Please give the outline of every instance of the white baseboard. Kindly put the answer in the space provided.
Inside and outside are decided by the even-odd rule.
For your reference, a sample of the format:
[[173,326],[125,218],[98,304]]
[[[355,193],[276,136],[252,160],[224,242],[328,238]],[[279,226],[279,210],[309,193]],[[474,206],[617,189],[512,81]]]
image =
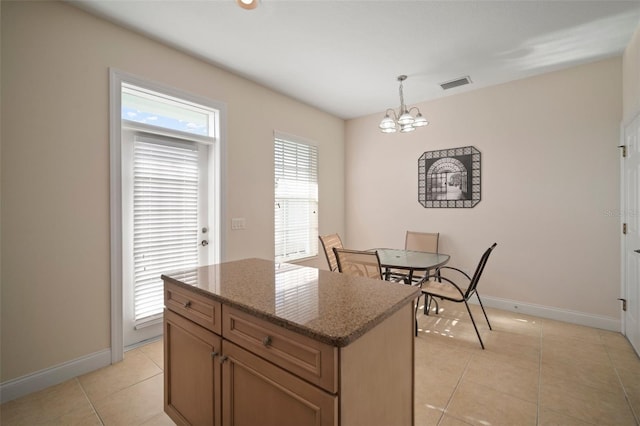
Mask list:
[[[484,306],[500,309],[512,312],[518,312],[529,315],[555,320],[617,332],[621,332],[622,328],[621,319],[597,315],[540,305],[526,303],[505,299],[483,296],[481,295]],[[473,296],[469,301],[477,304],[477,299]]]
[[63,382],[111,364],[111,349],[106,349],[101,351],[72,360],[63,363],[56,366],[41,370],[0,384],[0,404]]

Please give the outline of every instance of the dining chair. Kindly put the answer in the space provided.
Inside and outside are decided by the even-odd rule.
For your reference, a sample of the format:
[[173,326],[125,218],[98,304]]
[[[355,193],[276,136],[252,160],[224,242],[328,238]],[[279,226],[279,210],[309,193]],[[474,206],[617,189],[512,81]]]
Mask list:
[[405,239],[405,249],[408,250],[428,252],[437,253],[438,251],[439,237],[439,233],[430,233],[411,231],[407,231]]
[[[423,232],[407,231],[405,239],[405,250],[420,251],[425,252],[438,253],[439,247],[439,233],[427,233]],[[418,282],[422,280],[423,276],[414,276],[414,282]]]
[[332,248],[343,248],[343,245],[340,236],[336,233],[327,235],[319,236],[320,241],[324,251],[329,267],[331,271],[338,271],[338,266],[335,254]]
[[[405,244],[405,250],[421,251],[426,252],[438,253],[439,247],[439,233],[410,231],[406,231]],[[439,309],[438,301],[430,297],[425,297],[424,313],[428,314],[432,303],[436,303],[436,309]],[[410,284],[416,284],[425,280],[425,274],[416,274],[414,273]],[[408,276],[405,280],[408,284]],[[434,274],[438,274],[437,269]]]
[[[439,275],[432,280],[424,282],[422,286],[422,294],[426,296],[426,301],[430,297],[434,297],[459,303],[464,303],[468,312],[482,348],[485,348],[471,311],[468,304],[468,301],[474,293],[478,300],[490,330],[492,330],[492,328],[477,289],[481,276],[484,270],[489,257],[498,243],[494,243],[485,251],[480,260],[472,277],[456,267],[444,266],[438,268]],[[467,283],[466,285],[459,284],[455,282],[442,272],[451,271],[457,275],[461,274],[463,281]],[[415,313],[417,315],[418,304],[416,304]],[[436,314],[438,314],[438,308],[436,308]]]
[[[372,250],[364,251],[352,250],[334,247],[333,249],[338,265],[338,271],[345,274],[383,280],[385,279],[383,275],[379,257],[377,251]],[[414,329],[417,336],[417,319],[414,314]],[[389,281],[399,281],[392,277],[388,277]]]
[[[439,233],[431,233],[411,231],[406,231],[405,242],[405,250],[420,251],[425,252],[438,253]],[[411,277],[411,282],[409,282],[409,275],[406,271],[396,270],[392,270],[390,271],[386,271],[391,277],[404,279],[405,283],[414,285],[422,281],[426,277],[423,275],[413,273]]]
[[338,267],[338,271],[342,273],[355,276],[359,276],[376,279],[383,279],[380,261],[377,251],[366,251],[352,250],[334,247],[333,251],[335,255]]

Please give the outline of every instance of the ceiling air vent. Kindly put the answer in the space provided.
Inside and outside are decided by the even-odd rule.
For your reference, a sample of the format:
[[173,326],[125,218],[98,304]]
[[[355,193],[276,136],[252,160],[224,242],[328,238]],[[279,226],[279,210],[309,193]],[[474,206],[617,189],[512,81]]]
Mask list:
[[440,84],[443,90],[446,90],[465,85],[470,84],[471,82],[470,78],[467,76],[461,78],[450,81],[443,83]]

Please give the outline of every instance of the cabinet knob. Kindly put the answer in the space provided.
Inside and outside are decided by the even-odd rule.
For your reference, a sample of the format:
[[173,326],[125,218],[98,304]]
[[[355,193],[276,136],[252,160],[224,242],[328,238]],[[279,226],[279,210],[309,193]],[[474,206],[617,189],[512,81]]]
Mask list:
[[270,346],[272,343],[272,338],[270,336],[266,336],[262,341],[263,345],[266,347]]
[[212,359],[219,355],[219,353],[215,351],[214,351],[212,352],[211,353],[211,357]]
[[224,355],[220,357],[219,360],[220,364],[224,363],[228,358],[226,355]]
[[184,308],[189,308],[191,305],[191,301],[186,301],[185,303],[184,301],[184,305],[183,303]]

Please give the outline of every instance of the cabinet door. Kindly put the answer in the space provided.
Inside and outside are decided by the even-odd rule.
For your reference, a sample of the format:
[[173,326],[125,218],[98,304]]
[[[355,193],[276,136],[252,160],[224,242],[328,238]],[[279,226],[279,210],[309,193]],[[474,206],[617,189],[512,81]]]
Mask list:
[[166,309],[164,315],[164,329],[165,361],[164,379],[165,383],[164,396],[164,410],[179,425],[213,425],[220,426],[221,422],[220,409],[221,404],[220,391],[221,369],[218,354],[221,350],[221,338],[215,334],[184,318]]
[[336,396],[326,392],[302,380],[230,342],[224,340],[223,347],[224,360],[223,367],[223,425],[228,426],[261,425],[266,426],[299,426],[303,425],[328,426],[337,424],[338,400]]

